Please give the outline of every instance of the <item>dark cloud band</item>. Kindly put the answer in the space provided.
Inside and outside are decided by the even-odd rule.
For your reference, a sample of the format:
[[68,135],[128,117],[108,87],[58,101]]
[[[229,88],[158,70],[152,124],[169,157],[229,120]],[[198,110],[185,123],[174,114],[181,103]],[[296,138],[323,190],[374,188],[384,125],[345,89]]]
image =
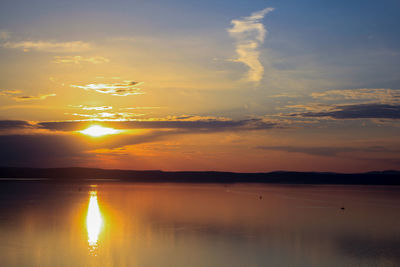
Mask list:
[[318,118],[319,117],[329,117],[335,119],[369,119],[367,118],[376,119],[400,119],[400,105],[378,104],[359,104],[357,105],[340,105],[335,107],[333,111],[321,112],[310,112],[291,114],[291,116],[312,117]]
[[197,120],[193,121],[183,120],[162,120],[158,121],[156,120],[150,121],[100,121],[96,122],[90,121],[71,121],[49,122],[42,122],[37,124],[37,127],[43,129],[65,131],[73,131],[85,129],[91,125],[96,124],[106,127],[111,127],[119,129],[179,129],[196,130],[194,129],[211,131],[230,130],[259,130],[277,127],[276,123],[267,122],[260,119],[249,119],[247,120]]

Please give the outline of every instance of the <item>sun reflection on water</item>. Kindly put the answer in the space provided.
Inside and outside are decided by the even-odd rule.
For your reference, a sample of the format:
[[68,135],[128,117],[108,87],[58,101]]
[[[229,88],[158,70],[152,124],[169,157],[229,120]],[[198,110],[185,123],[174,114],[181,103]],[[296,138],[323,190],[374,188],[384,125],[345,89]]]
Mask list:
[[100,211],[98,203],[97,195],[97,191],[91,191],[90,196],[87,215],[86,221],[86,225],[88,234],[88,241],[90,253],[93,255],[97,255],[98,241],[98,237],[101,230],[103,224],[103,220]]

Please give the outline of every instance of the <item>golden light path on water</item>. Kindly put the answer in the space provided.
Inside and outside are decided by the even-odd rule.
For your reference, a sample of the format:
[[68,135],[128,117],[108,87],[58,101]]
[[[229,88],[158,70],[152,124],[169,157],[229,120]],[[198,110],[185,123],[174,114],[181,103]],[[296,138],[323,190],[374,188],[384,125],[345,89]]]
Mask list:
[[96,255],[96,251],[98,246],[98,239],[103,223],[103,221],[101,213],[99,208],[97,196],[97,192],[95,191],[91,191],[90,196],[87,215],[86,221],[86,225],[88,234],[88,240],[90,252],[95,255]]

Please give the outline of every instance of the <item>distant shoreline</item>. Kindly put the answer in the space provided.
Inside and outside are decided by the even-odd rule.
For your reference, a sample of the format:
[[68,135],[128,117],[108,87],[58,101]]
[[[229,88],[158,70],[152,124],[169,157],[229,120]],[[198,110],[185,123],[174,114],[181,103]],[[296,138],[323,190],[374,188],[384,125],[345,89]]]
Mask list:
[[160,171],[156,170],[152,171],[118,170],[74,167],[68,168],[28,168],[6,167],[0,167],[0,181],[9,181],[25,179],[37,179],[49,181],[72,182],[109,181],[134,182],[157,182],[161,183],[165,182],[186,183],[259,183],[282,184],[332,184],[355,185],[400,185],[400,171],[383,171],[360,173],[307,172],[296,172],[282,171],[262,173],[244,173],[228,172],[206,171],[180,171],[176,172]]

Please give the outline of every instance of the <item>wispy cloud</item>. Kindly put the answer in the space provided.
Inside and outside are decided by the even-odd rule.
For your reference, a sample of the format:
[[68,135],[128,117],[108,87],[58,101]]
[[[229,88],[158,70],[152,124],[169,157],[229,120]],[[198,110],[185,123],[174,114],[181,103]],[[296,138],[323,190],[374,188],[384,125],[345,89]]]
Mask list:
[[[328,112],[332,111],[337,110],[336,105],[330,105],[319,103],[308,103],[304,104],[299,104],[287,105],[281,108],[282,109],[287,109],[294,110],[297,112]],[[279,115],[283,115],[285,114],[281,114]]]
[[2,47],[13,49],[20,49],[26,52],[33,50],[37,51],[48,52],[77,52],[89,50],[92,47],[89,43],[81,41],[62,42],[48,41],[44,41],[38,40],[40,41],[31,41],[9,42],[5,42]]
[[8,96],[15,97],[13,96],[23,93],[20,90],[4,90],[0,91],[0,96]]
[[133,95],[144,94],[138,86],[142,85],[143,83],[144,82],[125,81],[124,82],[114,83],[101,83],[82,85],[71,85],[71,87],[85,89],[83,90],[91,91],[95,91],[100,93],[109,94],[116,96],[124,96]]
[[35,95],[34,96],[30,95],[26,95],[18,96],[14,97],[14,100],[19,101],[24,101],[39,100],[43,100],[47,98],[52,96],[56,96],[56,94],[52,93],[51,94],[47,94]]
[[328,101],[349,100],[367,100],[376,101],[380,103],[391,104],[400,103],[400,90],[386,89],[382,88],[376,89],[371,89],[363,88],[361,89],[355,89],[335,90],[331,90],[323,92],[315,92],[310,95],[315,99],[320,99]]
[[20,101],[39,100],[43,100],[47,98],[52,96],[56,96],[56,94],[52,93],[48,94],[32,95],[24,95],[22,91],[18,90],[3,90],[1,91],[0,92],[0,96],[5,96],[10,97],[16,101]]
[[147,110],[154,109],[158,109],[161,107],[127,107],[125,108],[120,108],[120,110]]
[[110,106],[105,106],[93,107],[83,106],[82,109],[85,110],[98,110],[96,111],[103,110],[109,110],[113,108]]
[[73,105],[69,105],[70,107],[75,108],[81,109],[84,110],[95,110],[97,111],[110,110],[114,107],[110,106],[91,106],[79,105],[75,106]]
[[267,33],[267,31],[261,21],[266,14],[274,10],[275,9],[270,7],[253,13],[249,16],[244,18],[231,21],[232,27],[228,29],[229,35],[236,40],[236,52],[239,57],[233,61],[245,63],[250,69],[247,74],[247,80],[258,83],[262,78],[265,69],[259,60],[260,53],[259,48],[264,41]]
[[[74,113],[70,114],[70,115],[82,117],[91,120],[101,121],[103,120],[112,121],[110,120],[120,121],[124,121],[146,115],[144,114],[138,114],[122,112],[100,112],[98,113],[90,114]],[[64,114],[69,115],[69,113]]]
[[78,56],[55,56],[54,59],[54,63],[59,63],[57,64],[64,63],[69,63],[76,64],[87,63],[98,64],[105,63],[109,62],[109,59],[106,58],[101,56],[88,57]]

